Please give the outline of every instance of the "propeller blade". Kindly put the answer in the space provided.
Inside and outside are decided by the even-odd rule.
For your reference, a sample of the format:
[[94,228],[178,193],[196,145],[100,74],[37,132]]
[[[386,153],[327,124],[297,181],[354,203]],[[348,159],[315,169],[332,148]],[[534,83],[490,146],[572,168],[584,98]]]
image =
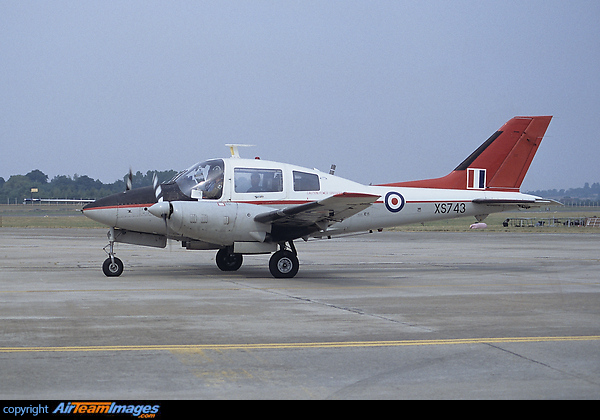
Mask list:
[[160,184],[158,183],[158,179],[156,173],[156,171],[153,176],[153,186],[155,194],[155,196],[157,200],[157,202],[161,202],[163,201],[162,194],[162,190]]
[[148,210],[150,213],[157,217],[161,217],[165,224],[165,230],[168,238],[170,232],[168,220],[173,212],[173,207],[171,203],[163,201],[163,195],[161,185],[159,184],[156,172],[153,175],[153,186],[157,203],[151,206]]
[[126,191],[128,191],[132,189],[132,178],[133,176],[131,167],[130,166],[129,172],[127,176],[126,183]]

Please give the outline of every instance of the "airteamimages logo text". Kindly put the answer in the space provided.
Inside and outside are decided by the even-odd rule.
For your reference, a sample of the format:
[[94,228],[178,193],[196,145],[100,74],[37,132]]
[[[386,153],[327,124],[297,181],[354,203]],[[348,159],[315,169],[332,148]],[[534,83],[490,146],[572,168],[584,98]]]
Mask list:
[[146,405],[121,404],[114,402],[61,402],[52,412],[52,414],[88,414],[92,415],[97,414],[130,414],[130,415],[141,419],[148,418],[155,418],[160,409],[160,405],[156,405],[144,404]]

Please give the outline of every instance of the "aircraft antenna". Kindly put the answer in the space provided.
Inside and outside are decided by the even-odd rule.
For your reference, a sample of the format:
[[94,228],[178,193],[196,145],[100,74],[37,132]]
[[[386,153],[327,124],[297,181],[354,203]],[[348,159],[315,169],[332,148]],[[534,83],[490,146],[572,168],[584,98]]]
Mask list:
[[255,145],[241,144],[226,144],[226,146],[230,148],[231,156],[231,157],[236,158],[240,158],[240,156],[238,148],[241,147],[252,147]]

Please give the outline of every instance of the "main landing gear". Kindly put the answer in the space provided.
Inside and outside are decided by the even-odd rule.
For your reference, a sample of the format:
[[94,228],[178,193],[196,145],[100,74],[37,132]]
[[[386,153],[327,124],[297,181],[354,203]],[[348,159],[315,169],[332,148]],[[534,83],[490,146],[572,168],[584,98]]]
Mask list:
[[227,247],[219,250],[216,255],[216,263],[219,268],[223,271],[237,271],[241,266],[243,262],[243,258],[242,254],[234,253],[232,247]]
[[299,267],[299,261],[297,257],[297,253],[294,245],[292,241],[288,241],[289,249],[286,249],[285,243],[279,243],[280,249],[271,256],[269,263],[269,268],[272,275],[276,278],[292,278],[297,274]]
[[[292,278],[297,274],[299,267],[299,261],[297,257],[297,253],[293,242],[289,241],[287,247],[285,242],[279,244],[280,249],[271,256],[269,263],[269,269],[272,275],[276,278]],[[228,247],[218,250],[216,257],[216,265],[223,271],[236,271],[241,267],[243,260],[242,254],[234,253],[232,247]]]

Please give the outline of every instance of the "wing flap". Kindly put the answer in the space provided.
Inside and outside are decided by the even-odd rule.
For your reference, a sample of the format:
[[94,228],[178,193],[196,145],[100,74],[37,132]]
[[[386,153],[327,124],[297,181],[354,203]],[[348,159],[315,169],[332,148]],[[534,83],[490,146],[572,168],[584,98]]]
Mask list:
[[380,196],[369,194],[345,192],[320,200],[263,213],[255,216],[254,220],[261,223],[270,223],[278,225],[284,225],[292,227],[303,227],[317,224],[320,226],[326,226],[332,223],[341,221],[367,208],[380,198]]

